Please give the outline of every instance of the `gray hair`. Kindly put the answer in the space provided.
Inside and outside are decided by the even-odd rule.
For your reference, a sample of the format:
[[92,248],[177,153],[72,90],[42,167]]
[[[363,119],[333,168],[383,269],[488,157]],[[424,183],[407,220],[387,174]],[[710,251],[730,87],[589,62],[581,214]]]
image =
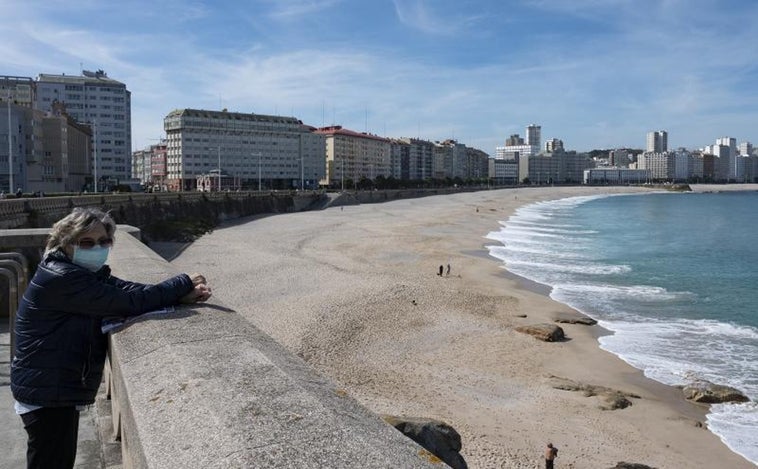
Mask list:
[[92,208],[88,208],[76,207],[67,215],[54,224],[48,238],[44,255],[73,243],[83,233],[87,232],[93,227],[95,223],[101,223],[105,228],[106,232],[109,237],[113,238],[116,228],[116,224],[109,214],[98,209]]

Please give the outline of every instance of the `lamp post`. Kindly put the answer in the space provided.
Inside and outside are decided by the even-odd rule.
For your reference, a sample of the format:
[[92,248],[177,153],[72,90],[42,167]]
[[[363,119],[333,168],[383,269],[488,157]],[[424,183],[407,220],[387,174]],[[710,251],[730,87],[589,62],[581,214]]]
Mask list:
[[221,151],[220,153],[221,148],[221,144],[219,142],[218,149],[218,176],[217,174],[218,187],[217,191],[220,192],[221,190]]
[[98,188],[97,157],[97,152],[98,148],[97,139],[97,122],[95,119],[93,122],[93,137],[94,141],[93,152],[93,161],[94,181],[93,179],[94,185],[94,192],[96,193],[98,192]]
[[8,193],[9,195],[14,193],[13,188],[13,172],[12,149],[11,119],[11,94],[9,89],[8,96],[8,160],[9,168],[8,172],[9,176],[9,189]]
[[257,154],[258,158],[258,189],[259,193],[262,189],[261,180],[261,160],[262,152],[258,152]]

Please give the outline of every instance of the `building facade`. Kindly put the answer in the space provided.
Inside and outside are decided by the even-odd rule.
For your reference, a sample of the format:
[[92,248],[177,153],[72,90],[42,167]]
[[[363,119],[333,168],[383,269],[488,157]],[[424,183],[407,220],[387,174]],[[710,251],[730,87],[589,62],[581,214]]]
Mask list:
[[62,192],[80,192],[93,189],[93,184],[91,163],[92,159],[92,132],[90,127],[77,122],[70,116],[60,106],[42,118],[42,154],[38,165],[30,166],[28,174],[28,191],[33,192],[40,191],[45,193]]
[[526,127],[526,143],[529,145],[538,149],[541,148],[541,126],[535,124],[531,124]]
[[55,102],[65,104],[66,112],[78,122],[93,127],[93,173],[97,175],[99,191],[131,178],[131,94],[124,83],[110,78],[101,70],[94,72],[84,70],[80,76],[70,75],[39,74],[36,83],[36,108],[42,111],[52,111]]
[[628,184],[641,184],[650,181],[650,170],[642,169],[621,168],[615,167],[609,167],[607,168],[598,168],[588,169],[584,171],[583,180],[583,184],[588,185],[605,185]]
[[395,163],[392,164],[393,171],[392,175],[396,178],[409,181],[422,181],[432,177],[433,173],[432,169],[434,156],[434,143],[429,141],[420,139],[403,137],[391,140],[391,154],[399,156],[399,173],[395,172],[397,167]]
[[292,117],[190,109],[172,111],[164,119],[164,129],[166,133],[166,185],[169,190],[195,190],[197,177],[218,169],[239,181],[241,189],[280,189],[315,188],[325,175],[325,138],[311,127]]
[[391,143],[389,139],[366,133],[361,133],[346,129],[339,125],[317,129],[316,134],[322,135],[325,139],[326,176],[322,181],[323,185],[343,188],[345,181],[351,180],[355,183],[364,178],[372,180],[379,176],[388,177],[392,175],[391,151]]
[[659,131],[654,131],[648,132],[646,142],[646,152],[651,153],[662,153],[668,151],[668,133],[664,129]]

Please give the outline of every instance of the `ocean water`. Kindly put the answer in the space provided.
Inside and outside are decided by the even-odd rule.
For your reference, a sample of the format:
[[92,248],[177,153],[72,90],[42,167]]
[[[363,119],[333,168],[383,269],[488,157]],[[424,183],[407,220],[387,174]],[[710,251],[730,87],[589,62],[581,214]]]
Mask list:
[[708,427],[734,451],[758,465],[758,292],[758,192],[725,192],[721,193],[662,193],[634,195],[577,197],[523,206],[504,222],[500,231],[489,233],[486,237],[500,243],[489,247],[490,254],[504,262],[504,267],[516,274],[552,287],[551,297],[596,319],[613,334],[599,338],[601,347],[643,371],[646,376],[670,385],[685,384],[697,378],[736,387],[751,398],[751,403],[712,405],[707,420]]

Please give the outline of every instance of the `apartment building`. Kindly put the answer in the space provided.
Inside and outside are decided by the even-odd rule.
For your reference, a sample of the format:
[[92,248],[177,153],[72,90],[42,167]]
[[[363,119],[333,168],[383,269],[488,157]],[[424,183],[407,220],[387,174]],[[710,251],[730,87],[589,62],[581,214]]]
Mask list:
[[39,74],[36,83],[36,108],[45,112],[53,111],[53,103],[63,103],[68,114],[78,122],[93,127],[93,173],[97,174],[99,191],[131,178],[131,94],[124,83],[110,78],[101,70],[94,72],[84,70],[81,75],[71,75]]
[[90,127],[79,123],[66,113],[62,106],[55,107],[53,112],[47,114],[41,119],[42,127],[42,153],[38,164],[30,165],[28,172],[28,191],[33,192],[40,191],[45,193],[62,192],[78,192],[93,189],[92,166],[92,131]]
[[337,125],[317,129],[315,132],[325,138],[326,175],[322,182],[323,185],[335,187],[343,187],[345,181],[350,180],[357,182],[364,178],[372,180],[379,176],[388,177],[392,175],[391,140],[373,134],[356,132]]
[[409,181],[421,181],[432,177],[432,172],[434,153],[434,143],[426,140],[402,137],[391,140],[391,159],[392,175],[397,179]]
[[199,177],[212,171],[225,173],[236,179],[241,189],[280,189],[315,188],[325,176],[325,136],[293,117],[191,109],[174,110],[164,118],[164,129],[166,133],[166,185],[169,190],[193,190]]

